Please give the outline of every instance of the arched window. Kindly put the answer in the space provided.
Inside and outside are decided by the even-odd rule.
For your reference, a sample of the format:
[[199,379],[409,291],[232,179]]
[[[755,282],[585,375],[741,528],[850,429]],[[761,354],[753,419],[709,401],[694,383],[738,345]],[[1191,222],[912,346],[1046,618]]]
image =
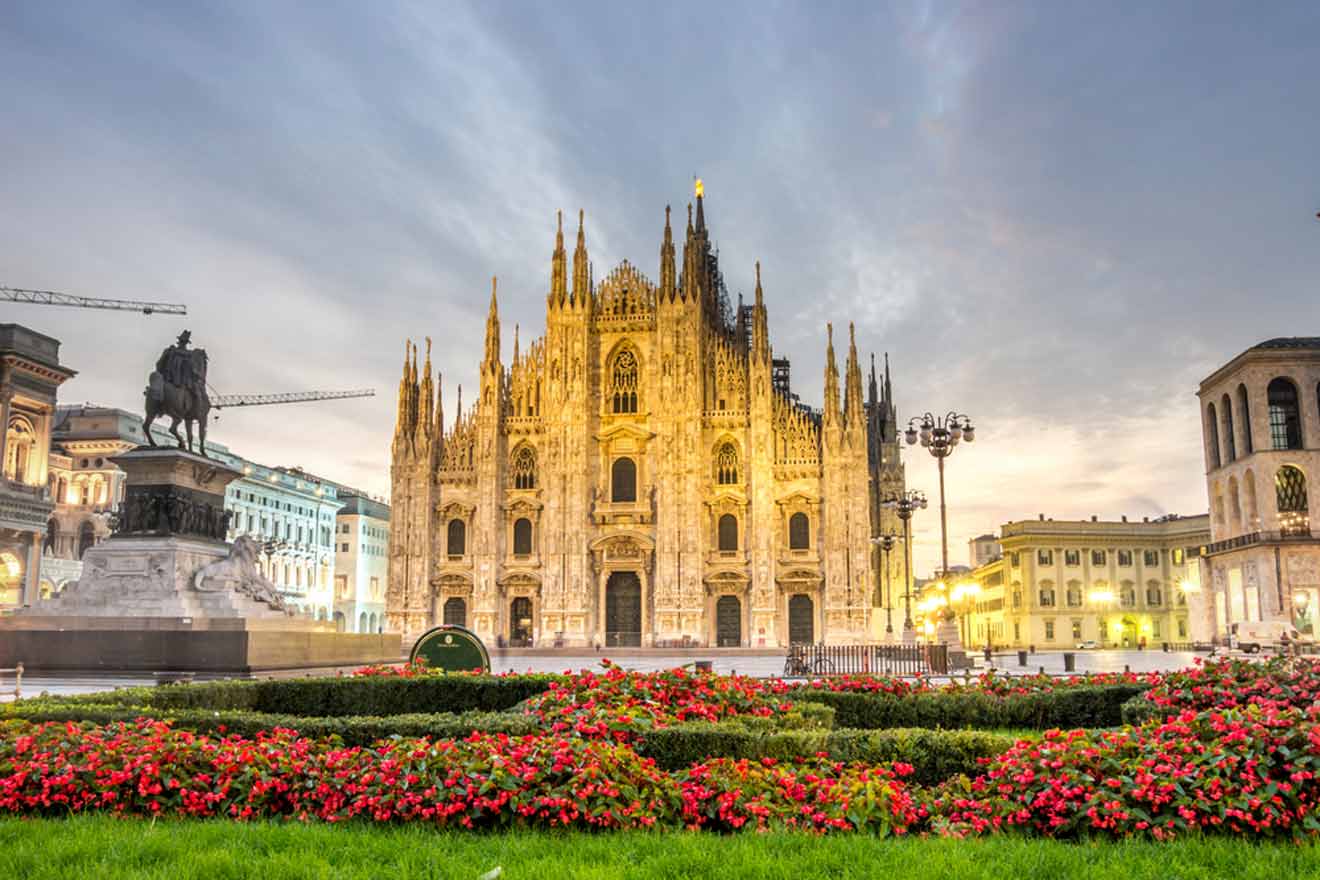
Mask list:
[[1227,462],[1233,462],[1236,458],[1236,442],[1234,430],[1234,424],[1231,401],[1228,394],[1223,394],[1221,401],[1225,449]]
[[532,524],[528,518],[520,518],[515,521],[513,528],[513,551],[515,555],[530,555],[532,551]]
[[1242,430],[1243,448],[1244,454],[1253,454],[1254,446],[1247,390],[1244,384],[1239,384],[1237,391],[1238,403],[1238,415]]
[[1243,485],[1245,524],[1249,530],[1258,530],[1260,526],[1256,496],[1256,491],[1254,475],[1251,469],[1247,469],[1244,475]]
[[466,626],[466,603],[464,599],[457,597],[451,597],[446,600],[443,607],[443,623],[447,625]]
[[536,488],[536,458],[534,450],[530,446],[522,445],[515,451],[510,468],[515,489],[528,490]]
[[43,553],[49,552],[52,556],[57,552],[57,548],[59,535],[59,522],[52,516],[48,521],[46,529],[46,533],[43,543]]
[[1121,586],[1120,595],[1120,603],[1121,607],[1131,607],[1135,605],[1135,585],[1129,581],[1124,581]]
[[95,530],[92,522],[83,522],[79,529],[78,537],[77,558],[82,559],[85,553],[96,544]]
[[718,548],[721,552],[738,550],[738,520],[733,514],[724,514],[719,517],[718,524]]
[[736,447],[732,443],[726,442],[720,446],[716,459],[716,471],[717,483],[721,485],[729,485],[738,483],[738,456]]
[[466,524],[462,519],[454,518],[449,521],[447,528],[447,554],[452,557],[465,555]]
[[6,477],[17,482],[25,482],[28,464],[34,446],[35,438],[32,426],[26,419],[13,418],[8,425],[5,452],[4,473]]
[[611,470],[611,501],[616,502],[636,502],[636,464],[630,459],[625,457],[614,460]]
[[630,348],[624,348],[615,357],[611,369],[610,397],[612,404],[612,413],[638,413],[639,367],[636,356]]
[[797,550],[806,550],[810,548],[810,525],[808,516],[804,513],[796,512],[789,519],[789,541],[790,549]]
[[1210,463],[1211,469],[1218,469],[1221,465],[1219,435],[1219,428],[1215,405],[1211,403],[1207,405],[1205,431],[1209,440],[1210,450]]
[[1054,583],[1049,580],[1044,580],[1039,583],[1038,591],[1039,595],[1039,605],[1043,607],[1053,607],[1056,603],[1056,597]]
[[1298,396],[1296,386],[1288,379],[1279,376],[1270,382],[1267,389],[1270,428],[1272,447],[1277,450],[1290,449],[1301,449],[1303,445]]
[[1286,535],[1309,535],[1308,503],[1306,477],[1300,469],[1291,465],[1284,465],[1278,469],[1275,476],[1276,490],[1276,500],[1279,517],[1280,531]]

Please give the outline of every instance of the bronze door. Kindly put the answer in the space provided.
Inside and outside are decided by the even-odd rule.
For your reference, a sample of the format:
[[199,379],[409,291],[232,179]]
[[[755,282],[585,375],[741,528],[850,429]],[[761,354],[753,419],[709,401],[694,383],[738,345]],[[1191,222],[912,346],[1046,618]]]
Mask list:
[[637,574],[633,572],[616,572],[611,574],[606,586],[605,616],[606,620],[606,643],[607,647],[632,646],[640,647],[642,631],[641,585]]
[[814,603],[808,595],[798,594],[790,597],[788,605],[789,629],[789,639],[791,644],[812,644],[814,640]]
[[526,597],[518,597],[512,600],[510,608],[510,647],[530,647],[532,643],[532,604],[530,599]]
[[717,647],[741,647],[741,604],[738,598],[726,595],[719,598],[716,607]]
[[466,626],[466,604],[464,599],[457,597],[451,597],[445,601],[443,608],[443,623],[446,625]]

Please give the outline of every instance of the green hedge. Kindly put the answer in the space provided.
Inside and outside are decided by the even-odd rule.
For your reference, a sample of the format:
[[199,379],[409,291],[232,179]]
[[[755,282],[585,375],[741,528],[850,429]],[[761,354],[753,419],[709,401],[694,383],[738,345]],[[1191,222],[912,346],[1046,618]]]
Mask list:
[[1170,714],[1171,710],[1166,707],[1162,707],[1147,699],[1143,693],[1131,698],[1124,703],[1121,708],[1123,723],[1135,726],[1139,726],[1145,722],[1154,718],[1163,718]]
[[681,725],[648,733],[637,746],[637,751],[667,770],[677,770],[712,757],[789,760],[825,752],[837,760],[875,763],[906,762],[914,767],[913,779],[924,784],[934,784],[960,774],[974,775],[978,769],[978,759],[995,756],[1007,750],[1015,741],[1009,736],[981,731],[911,729],[760,732],[734,722]]
[[247,737],[278,727],[289,728],[311,737],[337,736],[346,745],[366,746],[392,736],[404,737],[461,738],[475,731],[521,736],[537,732],[542,727],[537,719],[519,714],[471,711],[460,713],[414,713],[383,716],[300,716],[239,710],[218,710],[190,708],[154,710],[141,706],[74,704],[53,700],[37,699],[6,707],[0,713],[0,719],[20,719],[37,723],[72,721],[99,724],[133,720],[144,715],[172,722],[177,727],[202,733],[237,734]]
[[1058,727],[1111,727],[1124,723],[1123,703],[1146,690],[1144,686],[1121,684],[1068,687],[1050,691],[1002,697],[978,693],[934,693],[906,695],[848,693],[808,690],[794,691],[793,700],[818,702],[833,707],[837,726],[842,728],[875,729],[893,728],[996,729],[1014,728],[1040,730]]
[[189,709],[232,710],[314,717],[387,716],[421,713],[502,712],[546,690],[557,675],[493,676],[455,675],[414,677],[325,677],[319,678],[217,681],[135,688],[63,698],[60,702],[68,704],[139,706],[155,709]]

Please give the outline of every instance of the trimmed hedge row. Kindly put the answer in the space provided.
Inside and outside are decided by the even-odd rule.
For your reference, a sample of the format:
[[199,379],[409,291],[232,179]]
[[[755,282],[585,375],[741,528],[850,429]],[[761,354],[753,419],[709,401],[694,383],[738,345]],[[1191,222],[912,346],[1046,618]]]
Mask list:
[[1175,710],[1160,705],[1147,698],[1146,694],[1139,694],[1126,701],[1121,708],[1123,723],[1134,726],[1138,726],[1154,718],[1164,718],[1172,714],[1177,714]]
[[1003,729],[1010,728],[1042,730],[1059,727],[1112,727],[1124,723],[1123,703],[1147,690],[1145,685],[1134,684],[1086,685],[1004,697],[970,692],[939,692],[902,695],[805,690],[793,692],[793,700],[818,702],[834,707],[837,727],[871,730],[889,728]]
[[976,775],[980,759],[988,759],[1007,751],[1016,741],[1008,736],[973,730],[935,730],[904,728],[881,730],[855,730],[758,732],[736,722],[688,724],[649,732],[635,747],[639,754],[652,758],[665,770],[679,770],[711,758],[759,759],[770,758],[781,761],[812,757],[825,751],[832,759],[844,762],[858,761],[875,764],[906,763],[913,767],[912,779],[923,784],[935,784],[959,775]]
[[534,717],[512,713],[469,711],[461,713],[413,713],[382,716],[301,716],[240,710],[216,710],[195,708],[152,710],[142,706],[73,704],[49,700],[28,700],[0,711],[0,720],[19,719],[36,723],[73,721],[97,724],[132,721],[145,715],[171,721],[175,727],[200,733],[237,734],[251,738],[260,732],[280,728],[292,729],[307,737],[337,736],[347,746],[365,746],[392,737],[464,738],[474,732],[523,736],[541,731],[541,723]]
[[561,676],[547,675],[492,676],[488,675],[452,675],[444,676],[394,677],[336,677],[258,680],[231,680],[132,688],[62,698],[61,703],[69,704],[137,706],[163,710],[191,709],[228,710],[315,717],[386,716],[424,713],[503,712],[542,692]]

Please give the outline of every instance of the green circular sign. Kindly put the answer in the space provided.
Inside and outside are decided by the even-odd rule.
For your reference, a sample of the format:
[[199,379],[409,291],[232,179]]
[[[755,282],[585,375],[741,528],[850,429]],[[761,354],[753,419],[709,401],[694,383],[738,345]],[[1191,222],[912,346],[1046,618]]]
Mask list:
[[430,668],[447,671],[470,671],[478,669],[484,672],[490,672],[490,662],[487,650],[477,635],[464,627],[456,625],[441,625],[426,632],[415,642],[410,655],[410,663],[421,659]]

